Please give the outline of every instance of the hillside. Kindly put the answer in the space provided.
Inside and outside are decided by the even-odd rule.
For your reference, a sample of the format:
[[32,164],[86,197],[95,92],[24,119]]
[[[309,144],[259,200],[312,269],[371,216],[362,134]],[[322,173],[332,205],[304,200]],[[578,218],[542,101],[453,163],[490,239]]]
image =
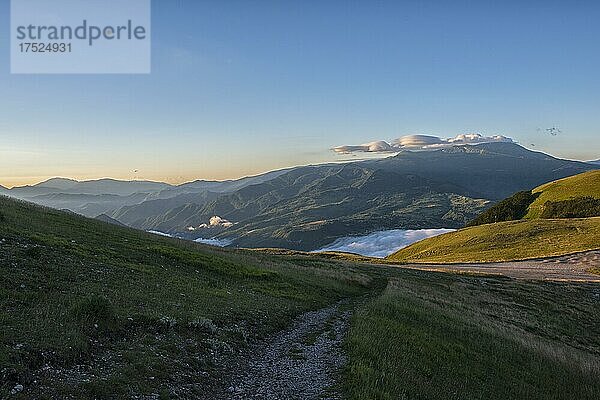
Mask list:
[[0,398],[18,383],[26,386],[29,398],[121,398],[165,392],[183,398],[203,396],[216,385],[220,369],[234,356],[227,349],[242,347],[285,326],[301,312],[326,306],[341,298],[347,298],[364,293],[371,279],[355,268],[340,270],[324,265],[278,260],[258,253],[222,252],[198,244],[166,238],[0,197],[0,367]]
[[[334,391],[346,399],[418,397],[424,393],[431,399],[445,399],[449,390],[461,398],[504,399],[508,392],[512,398],[545,399],[595,399],[600,391],[597,374],[600,369],[597,323],[598,313],[595,284],[523,281],[500,277],[441,274],[336,260],[332,258],[289,252],[277,256],[258,251],[220,250],[185,241],[166,238],[0,197],[0,386],[0,397],[19,399],[231,399],[233,393],[242,398],[322,398]],[[337,365],[335,372],[324,368],[332,363]],[[320,396],[306,397],[307,390]]]
[[600,216],[600,170],[593,170],[544,184],[532,190],[518,192],[507,198],[493,205],[467,224],[467,226],[474,226],[491,223],[518,220],[524,218],[530,219],[541,218],[549,219],[558,218],[580,218]]
[[540,217],[545,203],[549,201],[555,202],[580,197],[590,197],[600,199],[600,170],[594,170],[585,173],[548,183],[540,186],[532,190],[532,193],[539,195],[531,205],[525,218],[531,219]]
[[[184,193],[178,194],[173,197],[152,199],[132,205],[125,204],[112,211],[111,216],[128,226],[146,230],[155,229],[160,223],[160,221],[168,218],[168,213],[172,210],[190,204],[201,205],[218,198],[220,194],[205,190],[198,193]],[[163,196],[162,191],[158,196]],[[172,194],[173,191],[168,191]]]
[[[496,204],[472,221],[470,227],[437,237],[424,240],[407,247],[390,256],[388,259],[405,262],[433,262],[438,263],[503,261],[561,255],[600,248],[600,207],[596,199],[600,199],[600,170],[594,170],[541,185],[531,191],[520,192]],[[591,218],[568,218],[579,215]]]
[[421,241],[402,249],[388,257],[389,260],[410,263],[414,262],[425,263],[461,263],[506,261],[555,256],[590,250],[600,249],[600,217],[595,218],[555,220],[526,220],[503,222],[466,228],[461,230]]
[[101,214],[95,217],[95,219],[96,219],[103,222],[115,225],[122,227],[123,227],[127,226],[123,224],[117,220],[114,219],[105,214]]

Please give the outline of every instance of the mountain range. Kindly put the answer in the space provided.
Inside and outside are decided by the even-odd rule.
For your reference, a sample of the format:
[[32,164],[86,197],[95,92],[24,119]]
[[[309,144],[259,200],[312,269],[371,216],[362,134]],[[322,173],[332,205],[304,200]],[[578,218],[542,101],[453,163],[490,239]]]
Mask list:
[[37,185],[2,190],[3,194],[55,208],[67,209],[91,217],[102,216],[135,228],[160,231],[189,239],[216,238],[239,247],[281,247],[300,250],[314,250],[344,236],[359,235],[386,229],[460,228],[489,205],[514,193],[554,180],[597,168],[588,163],[559,159],[543,153],[530,151],[514,143],[489,143],[472,146],[466,145],[427,151],[401,151],[397,155],[383,159],[347,163],[297,167],[230,181],[196,181],[176,186],[157,182],[101,180],[81,182],[65,179],[52,179]]

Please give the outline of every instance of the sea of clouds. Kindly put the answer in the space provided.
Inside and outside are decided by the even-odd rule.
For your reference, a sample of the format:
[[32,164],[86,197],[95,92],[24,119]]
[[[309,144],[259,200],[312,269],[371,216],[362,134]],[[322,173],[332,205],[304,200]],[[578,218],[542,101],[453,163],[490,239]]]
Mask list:
[[329,245],[315,251],[316,252],[332,251],[353,253],[372,257],[383,258],[415,242],[431,237],[454,231],[453,229],[436,229],[404,230],[396,229],[376,232],[363,236],[346,237],[338,239]]

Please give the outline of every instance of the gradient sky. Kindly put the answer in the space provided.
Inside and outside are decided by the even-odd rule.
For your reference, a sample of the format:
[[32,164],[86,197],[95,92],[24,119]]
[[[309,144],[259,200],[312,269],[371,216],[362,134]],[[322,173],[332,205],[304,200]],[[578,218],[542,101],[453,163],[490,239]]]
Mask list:
[[[445,137],[471,132],[507,135],[527,146],[563,157],[578,159],[600,159],[600,1],[359,1],[239,1],[153,0],[152,51],[152,73],[148,75],[9,75],[9,0],[0,0],[0,61],[0,178],[0,184],[7,186],[36,182],[52,176],[66,176],[81,179],[104,177],[165,180],[174,183],[200,178],[215,179],[232,178],[287,166],[343,159],[329,150],[333,146],[391,139],[410,134],[429,134]],[[537,130],[557,125],[563,132],[554,137]]]

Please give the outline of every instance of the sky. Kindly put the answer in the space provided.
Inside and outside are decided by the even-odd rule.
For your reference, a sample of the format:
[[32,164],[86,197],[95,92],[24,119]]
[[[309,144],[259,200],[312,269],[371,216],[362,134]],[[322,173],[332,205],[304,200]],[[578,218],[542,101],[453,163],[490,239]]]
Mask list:
[[[530,148],[573,159],[600,159],[600,54],[598,50],[600,2],[594,1],[327,1],[239,1],[159,0],[152,2],[152,73],[145,75],[10,75],[9,59],[9,0],[0,0],[0,101],[0,185],[11,186],[38,182],[50,177],[148,179],[177,183],[197,179],[228,179],[289,166],[342,160],[349,155],[332,152],[332,147],[384,140],[389,142],[406,135],[430,135],[448,138],[461,134],[504,135]],[[543,129],[556,126],[562,131],[554,137]]]

